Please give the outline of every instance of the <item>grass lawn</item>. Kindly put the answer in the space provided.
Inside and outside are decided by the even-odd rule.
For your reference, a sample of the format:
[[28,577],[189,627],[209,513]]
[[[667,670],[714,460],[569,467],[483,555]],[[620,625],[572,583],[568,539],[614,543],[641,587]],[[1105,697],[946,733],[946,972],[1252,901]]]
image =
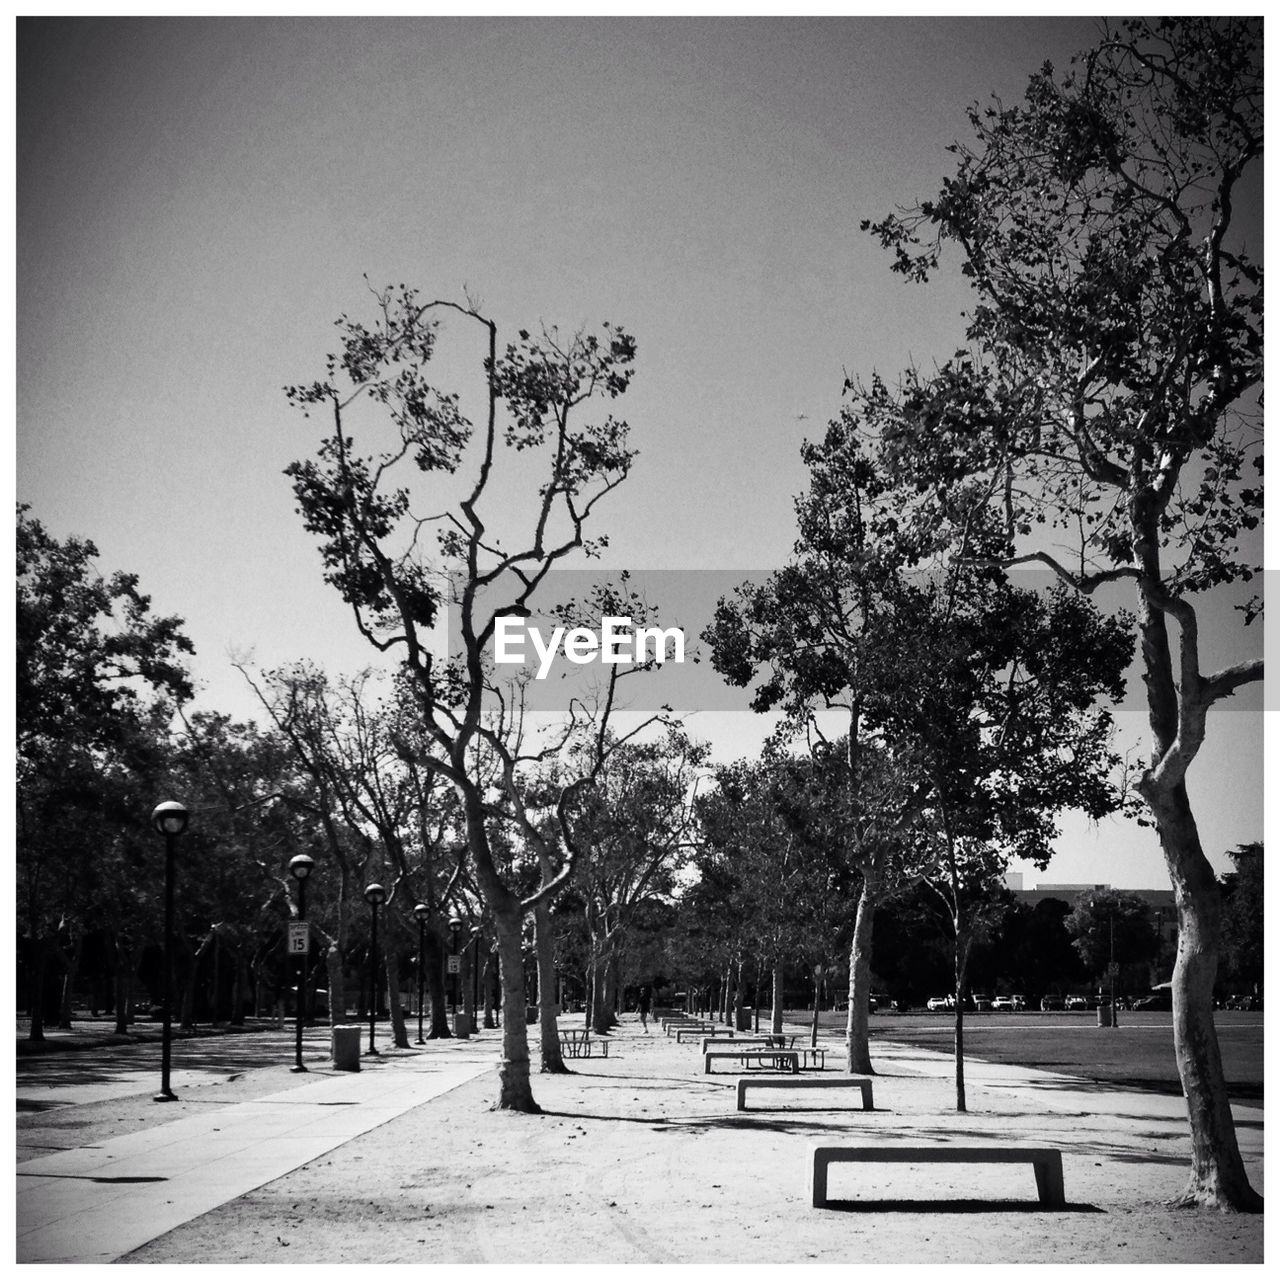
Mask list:
[[[1174,1029],[1169,1014],[1128,1014],[1121,1010],[1119,1028],[1098,1027],[1096,1016],[1049,1014],[977,1014],[965,1020],[965,1055],[1028,1066],[1169,1093],[1183,1093],[1174,1059]],[[1217,1017],[1217,1034],[1230,1097],[1255,1101],[1262,1097],[1262,1015],[1224,1012]],[[955,1031],[950,1019],[886,1015],[872,1019],[872,1035],[951,1053]]]
[[[1119,1083],[1174,1094],[1182,1093],[1176,1070],[1171,1019],[1168,1013],[1122,1013],[1119,1028],[1098,1028],[1095,1014],[975,1014],[964,1018],[966,1056],[1049,1069],[1096,1080]],[[1261,1013],[1220,1012],[1215,1019],[1230,1095],[1237,1100],[1260,1100],[1263,1092],[1263,1030]],[[951,1016],[886,1014],[871,1017],[872,1036],[951,1053],[954,1030]],[[840,1030],[844,1015],[825,1014],[819,1017],[824,1030]]]

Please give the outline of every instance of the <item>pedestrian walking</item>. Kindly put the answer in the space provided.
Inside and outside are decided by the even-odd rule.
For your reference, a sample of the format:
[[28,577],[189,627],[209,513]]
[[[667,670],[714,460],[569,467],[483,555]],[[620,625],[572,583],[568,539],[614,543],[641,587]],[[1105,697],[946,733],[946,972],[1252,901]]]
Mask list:
[[639,999],[639,1011],[643,1029],[647,1034],[648,1028],[647,1024],[651,1008],[652,997],[650,988],[646,987],[642,989]]

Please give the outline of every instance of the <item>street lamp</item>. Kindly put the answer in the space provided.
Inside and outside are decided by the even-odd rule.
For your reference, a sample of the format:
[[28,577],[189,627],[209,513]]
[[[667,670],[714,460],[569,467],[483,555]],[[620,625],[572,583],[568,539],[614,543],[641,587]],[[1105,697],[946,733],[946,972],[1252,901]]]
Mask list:
[[453,915],[448,922],[451,938],[451,965],[453,980],[453,998],[455,1035],[457,1031],[458,1019],[460,968],[457,958],[457,947],[458,935],[462,927],[463,922],[459,916]]
[[377,930],[378,908],[385,900],[386,894],[382,885],[372,882],[366,888],[364,894],[365,900],[371,905],[372,917],[370,958],[370,1001],[369,1024],[369,1043],[368,1054],[377,1056],[378,1052],[375,1045],[375,1024],[378,998],[377,983]]
[[176,840],[188,826],[189,812],[180,802],[168,801],[157,805],[152,814],[153,828],[165,837],[165,914],[163,959],[161,1088],[154,1101],[173,1101],[177,1098],[170,1086],[172,1023],[172,946],[174,903],[175,852]]
[[424,963],[425,949],[425,923],[430,914],[430,906],[419,902],[412,910],[419,923],[418,981],[418,1034],[416,1044],[425,1044],[423,1033],[424,988],[425,967]]
[[289,872],[298,885],[298,931],[291,930],[290,949],[295,950],[299,958],[299,973],[297,989],[295,1066],[291,1070],[296,1073],[308,1071],[302,1060],[304,1001],[309,953],[309,931],[306,921],[306,883],[314,867],[314,860],[306,854],[300,854],[290,859]]

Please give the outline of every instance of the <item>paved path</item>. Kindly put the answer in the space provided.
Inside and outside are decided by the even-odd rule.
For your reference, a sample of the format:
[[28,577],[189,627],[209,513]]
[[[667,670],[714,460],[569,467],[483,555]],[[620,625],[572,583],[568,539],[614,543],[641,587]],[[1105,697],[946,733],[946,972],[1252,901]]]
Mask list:
[[253,1100],[220,1106],[95,1145],[39,1157],[19,1164],[16,1209],[18,1262],[106,1263],[220,1205],[277,1178],[498,1065],[497,1036],[481,1041],[441,1042],[429,1051],[364,1063],[359,1073],[336,1073]]

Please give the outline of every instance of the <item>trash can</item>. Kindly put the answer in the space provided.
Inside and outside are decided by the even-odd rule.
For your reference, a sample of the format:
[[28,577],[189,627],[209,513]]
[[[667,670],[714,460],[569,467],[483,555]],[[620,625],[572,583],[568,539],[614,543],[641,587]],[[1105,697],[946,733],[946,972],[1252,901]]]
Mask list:
[[335,1070],[360,1071],[360,1048],[362,1029],[359,1025],[340,1025],[331,1027],[331,1054]]
[[530,1005],[526,1007],[526,1021],[527,1025],[533,1025],[539,1021],[539,1009],[537,1005]]
[[471,1020],[469,1015],[463,1012],[456,1012],[455,1017],[454,1035],[457,1039],[468,1039],[471,1034]]
[[1108,1005],[1100,1005],[1097,1010],[1097,1025],[1100,1027],[1109,1027],[1113,1025],[1113,1009]]
[[740,1032],[752,1030],[752,1020],[753,1010],[744,1008],[737,1011],[736,1030]]

